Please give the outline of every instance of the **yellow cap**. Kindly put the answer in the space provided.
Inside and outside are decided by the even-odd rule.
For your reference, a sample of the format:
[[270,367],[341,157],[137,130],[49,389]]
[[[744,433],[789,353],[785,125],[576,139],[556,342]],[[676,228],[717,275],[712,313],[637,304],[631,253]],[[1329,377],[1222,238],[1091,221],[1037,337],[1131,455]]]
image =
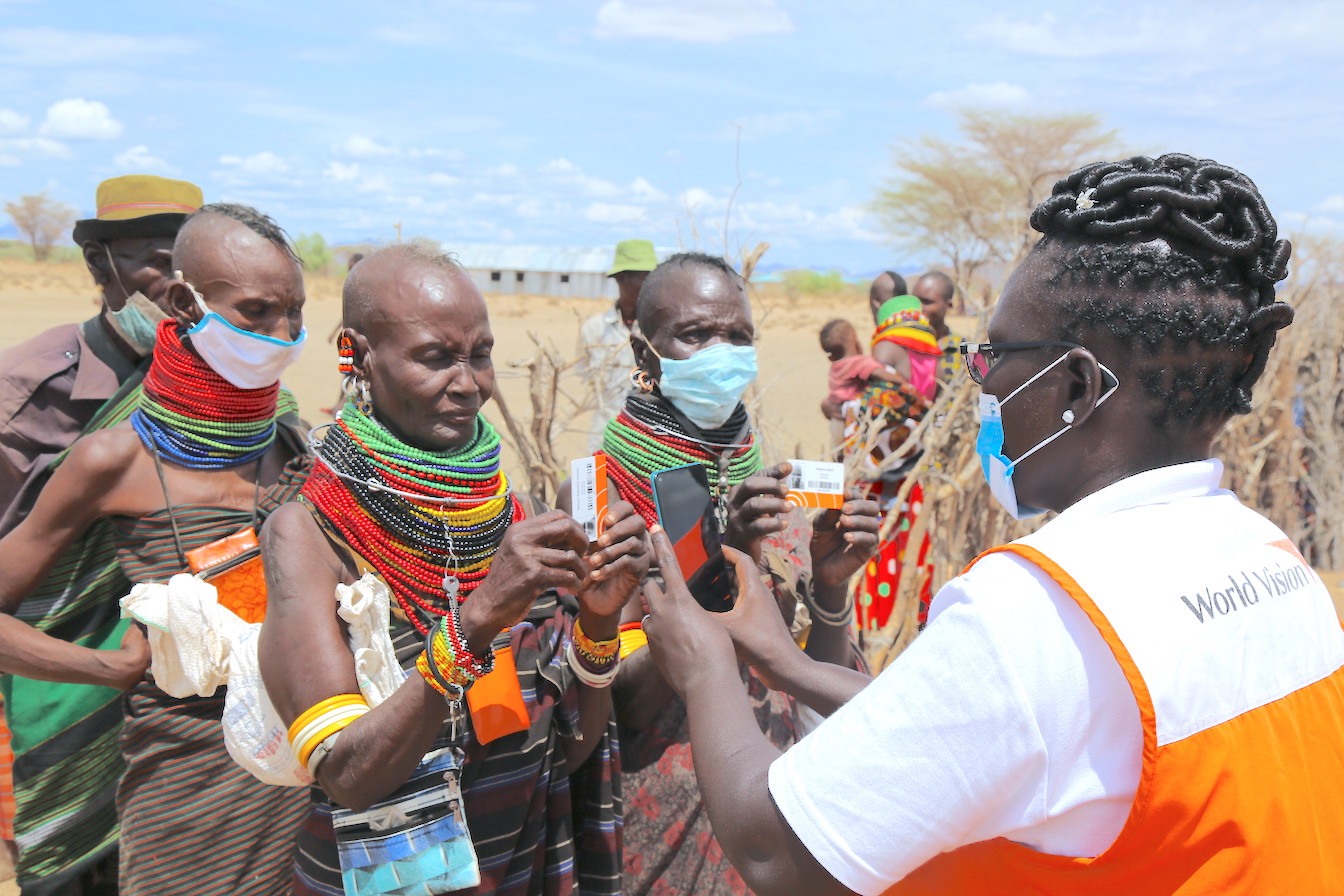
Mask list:
[[616,247],[612,266],[607,276],[611,276],[624,271],[649,272],[655,269],[658,263],[653,244],[649,239],[630,239],[619,242]]

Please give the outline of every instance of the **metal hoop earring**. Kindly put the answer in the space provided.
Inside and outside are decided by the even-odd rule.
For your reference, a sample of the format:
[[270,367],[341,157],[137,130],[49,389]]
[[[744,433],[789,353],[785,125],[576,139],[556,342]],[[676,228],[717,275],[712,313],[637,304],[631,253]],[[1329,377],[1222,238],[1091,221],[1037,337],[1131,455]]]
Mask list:
[[358,373],[350,373],[343,379],[342,390],[348,401],[354,405],[361,413],[368,414],[372,412],[372,403],[367,382]]
[[629,379],[631,384],[634,389],[643,393],[650,393],[656,384],[645,370],[637,366],[630,371]]

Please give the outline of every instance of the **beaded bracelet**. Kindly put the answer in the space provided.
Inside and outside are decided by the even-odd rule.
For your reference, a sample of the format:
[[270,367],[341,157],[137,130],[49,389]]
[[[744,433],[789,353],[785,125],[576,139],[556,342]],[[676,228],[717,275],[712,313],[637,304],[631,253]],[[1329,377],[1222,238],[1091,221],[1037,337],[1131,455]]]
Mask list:
[[614,655],[608,662],[605,671],[594,670],[576,652],[575,641],[571,639],[567,644],[565,650],[570,667],[578,679],[585,684],[596,689],[607,688],[615,678],[619,669],[619,657]]
[[477,680],[494,670],[494,652],[483,662],[472,654],[461,628],[459,615],[454,605],[450,612],[441,618],[439,624],[431,628],[426,636],[424,651],[416,659],[416,668],[429,685],[449,702],[459,702],[466,690]]
[[619,637],[601,641],[595,641],[591,639],[583,632],[580,622],[576,619],[573,629],[573,643],[578,655],[588,660],[592,666],[602,668],[618,654],[620,643]]

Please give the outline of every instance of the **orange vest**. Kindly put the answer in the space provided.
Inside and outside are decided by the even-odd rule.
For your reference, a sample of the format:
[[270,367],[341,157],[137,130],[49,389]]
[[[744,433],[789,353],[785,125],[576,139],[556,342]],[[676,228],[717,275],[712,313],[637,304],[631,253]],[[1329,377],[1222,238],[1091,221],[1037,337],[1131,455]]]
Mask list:
[[[890,896],[921,894],[1125,894],[1344,894],[1344,667],[1300,687],[1282,697],[1159,746],[1153,698],[1138,665],[1106,615],[1071,575],[1034,546],[1017,543],[994,549],[1013,552],[1040,567],[1080,605],[1110,647],[1135,696],[1143,726],[1142,769],[1129,818],[1112,846],[1094,859],[1045,854],[1002,838],[968,845],[934,857],[885,892]],[[1236,652],[1227,655],[1225,685],[1234,690],[1240,682]],[[1242,611],[1220,601],[1216,610],[1231,615]],[[1220,596],[1229,602],[1240,596],[1230,591]],[[1295,553],[1286,542],[1271,545]]]

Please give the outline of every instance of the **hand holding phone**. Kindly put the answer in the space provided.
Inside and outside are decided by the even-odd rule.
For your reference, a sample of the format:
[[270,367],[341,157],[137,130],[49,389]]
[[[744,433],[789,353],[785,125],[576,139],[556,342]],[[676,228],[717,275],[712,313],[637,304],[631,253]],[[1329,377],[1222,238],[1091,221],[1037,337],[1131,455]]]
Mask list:
[[672,543],[677,560],[690,591],[705,609],[715,612],[727,612],[733,605],[730,583],[727,577],[706,469],[701,463],[692,464],[654,472],[651,476],[652,491],[659,522]]

